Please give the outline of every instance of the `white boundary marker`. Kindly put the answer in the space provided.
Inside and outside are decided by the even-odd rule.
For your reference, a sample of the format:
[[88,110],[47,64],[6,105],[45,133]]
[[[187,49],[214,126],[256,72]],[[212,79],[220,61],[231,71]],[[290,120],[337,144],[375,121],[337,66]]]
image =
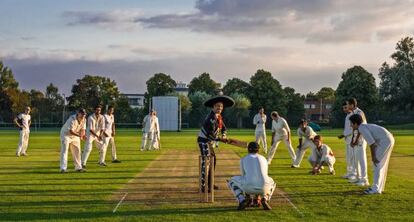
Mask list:
[[118,208],[126,197],[128,193],[125,193],[124,195],[113,210],[113,214],[114,213],[116,212]]

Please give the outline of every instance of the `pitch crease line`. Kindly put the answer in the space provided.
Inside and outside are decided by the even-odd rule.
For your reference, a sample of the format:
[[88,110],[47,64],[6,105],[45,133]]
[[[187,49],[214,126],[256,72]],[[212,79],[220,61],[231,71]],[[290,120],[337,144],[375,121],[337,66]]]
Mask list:
[[296,211],[303,217],[304,217],[304,215],[291,201],[291,200],[282,193],[280,193],[282,197],[284,197]]
[[113,212],[114,214],[116,212],[118,208],[126,197],[128,193],[125,193],[124,195],[118,203],[114,209]]

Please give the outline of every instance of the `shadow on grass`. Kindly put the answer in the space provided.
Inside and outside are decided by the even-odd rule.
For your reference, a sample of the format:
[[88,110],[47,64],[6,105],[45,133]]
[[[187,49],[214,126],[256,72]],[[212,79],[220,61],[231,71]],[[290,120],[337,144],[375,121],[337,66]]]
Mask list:
[[80,219],[85,220],[96,220],[100,218],[104,218],[108,219],[112,218],[121,220],[133,216],[135,220],[139,221],[139,218],[143,218],[150,219],[147,217],[158,216],[176,216],[179,214],[180,216],[188,214],[189,215],[201,215],[218,213],[227,212],[234,212],[236,211],[235,207],[208,207],[204,208],[192,208],[158,209],[139,210],[133,211],[119,211],[113,214],[111,211],[89,212],[75,212],[53,213],[34,212],[20,213],[3,213],[0,220],[17,221],[28,221],[45,219],[56,220]]

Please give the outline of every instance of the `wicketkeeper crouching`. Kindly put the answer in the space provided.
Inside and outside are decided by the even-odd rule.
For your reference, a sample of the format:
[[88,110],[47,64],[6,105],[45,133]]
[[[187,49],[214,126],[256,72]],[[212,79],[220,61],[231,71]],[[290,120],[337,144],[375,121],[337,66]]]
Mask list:
[[265,210],[272,210],[268,202],[270,199],[275,189],[276,184],[272,178],[268,176],[268,164],[266,158],[258,153],[259,149],[259,145],[255,142],[250,142],[248,145],[248,155],[241,159],[240,164],[241,176],[233,176],[228,182],[228,186],[231,190],[237,199],[239,203],[238,210],[243,210],[249,205],[252,200],[250,195],[261,195],[261,204]]

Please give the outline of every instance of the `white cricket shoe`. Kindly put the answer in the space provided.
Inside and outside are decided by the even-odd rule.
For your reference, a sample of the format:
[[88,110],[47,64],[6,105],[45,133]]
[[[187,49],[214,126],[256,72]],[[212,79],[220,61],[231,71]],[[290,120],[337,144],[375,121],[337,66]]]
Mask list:
[[378,194],[382,194],[380,192],[376,191],[371,188],[369,188],[365,190],[364,189],[363,194],[369,195]]
[[369,186],[370,185],[369,182],[365,181],[360,181],[362,180],[358,181],[357,183],[354,183],[359,186]]
[[341,178],[348,179],[350,175],[348,174],[346,174],[342,176],[343,177]]
[[359,179],[358,179],[354,177],[347,180],[349,181],[347,182],[351,183],[355,183],[359,182]]

